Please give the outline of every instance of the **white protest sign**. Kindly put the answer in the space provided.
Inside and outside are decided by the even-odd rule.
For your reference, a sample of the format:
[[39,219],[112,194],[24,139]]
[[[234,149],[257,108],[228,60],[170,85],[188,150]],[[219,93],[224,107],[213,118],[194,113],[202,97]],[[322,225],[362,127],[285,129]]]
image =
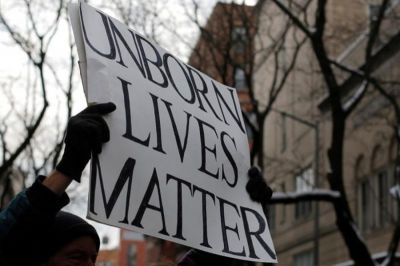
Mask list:
[[119,22],[87,4],[82,2],[71,6],[70,11],[75,38],[79,40],[80,60],[88,68],[81,71],[87,86],[87,99],[89,103],[114,102],[118,109],[105,117],[110,129],[111,138],[99,156],[92,159],[88,217],[99,222],[139,232],[220,255],[251,261],[276,262],[275,252],[266,219],[260,205],[251,201],[245,189],[249,165],[249,149],[239,102],[235,90],[221,84],[179,60],[171,54]]

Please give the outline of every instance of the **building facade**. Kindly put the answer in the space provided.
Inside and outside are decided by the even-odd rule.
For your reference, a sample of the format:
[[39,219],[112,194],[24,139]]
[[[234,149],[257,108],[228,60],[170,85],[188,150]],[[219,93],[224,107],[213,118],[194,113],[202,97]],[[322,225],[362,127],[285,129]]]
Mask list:
[[143,266],[150,265],[148,259],[148,251],[147,253],[148,246],[143,235],[139,233],[122,229],[118,230],[120,231],[119,244],[117,248],[111,249],[100,250],[97,258],[96,265],[101,266]]
[[116,266],[120,265],[119,260],[119,250],[117,247],[116,249],[102,250],[99,251],[98,256],[96,261],[96,265],[99,266]]
[[[306,42],[297,58],[296,67],[289,76],[282,92],[277,100],[265,126],[266,134],[266,142],[264,148],[266,152],[266,178],[276,192],[309,192],[315,189],[330,189],[328,178],[330,171],[328,152],[331,143],[332,118],[326,87],[321,75],[318,63],[310,45]],[[394,133],[395,115],[388,100],[370,85],[362,100],[347,118],[344,142],[343,175],[345,191],[356,225],[372,256],[381,262],[385,256],[393,234],[397,215],[396,200],[389,192],[396,184],[394,173],[394,164],[397,144]],[[336,224],[336,216],[332,203],[304,201],[293,204],[279,204],[270,207],[270,226],[280,265],[353,265],[345,242]],[[328,1],[326,8],[326,27],[324,35],[326,48],[330,57],[343,65],[362,70],[370,28],[376,19],[380,1],[339,1]],[[386,12],[386,17],[382,24],[382,32],[373,48],[376,59],[370,69],[374,77],[382,81],[386,90],[399,101],[398,85],[399,75],[399,46],[396,36],[399,24],[396,18],[399,12],[398,1],[393,1]],[[288,19],[271,1],[259,1],[259,32],[264,41],[263,45],[280,36],[285,29],[291,31],[293,39],[286,42],[283,57],[289,58],[293,53],[294,42],[304,37],[300,32],[293,27],[285,28]],[[254,85],[260,100],[266,100],[263,96],[266,83],[270,83],[274,73],[273,64],[260,56],[256,61],[261,66],[254,76]],[[362,86],[359,80],[350,78],[349,74],[335,69],[339,83],[343,83],[342,102],[344,107]],[[314,21],[312,15],[315,10],[314,1],[310,5],[308,14],[301,14],[301,8],[294,10],[308,1],[291,1],[300,5],[292,5],[294,13],[309,17],[311,26]],[[397,41],[396,48],[385,49],[392,41]]]
[[[254,55],[254,37],[256,33],[256,18],[254,15],[254,7],[241,4],[227,3],[217,2],[204,27],[200,29],[200,35],[187,63],[225,85],[236,88],[241,106],[243,112],[247,113],[250,120],[255,119],[251,115],[254,107],[250,94],[252,87],[253,61]],[[252,136],[249,134],[249,140],[251,146],[252,144]],[[247,130],[248,133],[252,131]]]
[[167,241],[153,237],[143,235],[143,234],[128,230],[120,229],[119,245],[116,248],[100,250],[97,259],[96,265],[101,266],[152,266],[150,265],[165,266],[176,265],[177,261],[187,252],[189,248]]
[[[270,1],[259,0],[255,7],[217,3],[203,30],[188,63],[228,86],[237,87],[243,110],[250,113],[254,110],[254,103],[249,99],[254,98],[259,106],[268,106],[272,94],[268,91],[279,79],[284,81],[283,89],[275,101],[266,121],[263,147],[266,178],[275,191],[285,195],[290,192],[307,193],[319,189],[331,190],[327,178],[330,172],[328,153],[332,140],[332,118],[326,84],[312,46],[306,37],[278,7]],[[370,85],[359,104],[347,117],[343,148],[343,177],[344,189],[354,221],[373,258],[380,263],[386,255],[397,218],[396,200],[390,193],[396,185],[394,174],[394,163],[397,151],[397,143],[393,129],[396,122],[395,114],[389,101]],[[337,0],[327,1],[324,42],[329,58],[351,69],[368,69],[375,78],[383,82],[386,91],[399,101],[399,70],[398,61],[400,44],[398,40],[399,12],[398,1],[390,1],[380,32],[372,49],[373,63],[365,66],[368,39],[379,15],[380,1],[354,1]],[[269,224],[278,256],[279,265],[353,265],[348,248],[336,224],[336,215],[331,202],[300,201],[296,203],[271,205],[269,209]],[[363,86],[363,82],[346,72],[336,68],[334,74],[341,88],[342,106],[346,106]],[[311,30],[316,9],[315,1],[283,1],[293,13],[304,19]],[[280,79],[289,68],[289,75]],[[230,16],[237,13],[249,16]],[[239,43],[239,49],[235,49],[235,43]],[[240,38],[234,37],[242,33]]]

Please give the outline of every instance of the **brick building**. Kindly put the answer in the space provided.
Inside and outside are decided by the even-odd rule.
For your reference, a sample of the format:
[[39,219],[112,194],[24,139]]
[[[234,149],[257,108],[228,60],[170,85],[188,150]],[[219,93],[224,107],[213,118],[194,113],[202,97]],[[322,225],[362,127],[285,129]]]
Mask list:
[[116,249],[104,250],[100,250],[96,261],[96,265],[99,266],[116,266],[120,265],[119,262],[119,250],[117,247]]
[[120,229],[120,239],[118,247],[111,249],[100,250],[97,260],[96,265],[101,266],[141,266],[150,265],[147,259],[148,255],[146,242],[142,234],[131,231]]
[[142,234],[122,229],[120,231],[119,258],[119,266],[143,266],[147,265],[147,259],[146,242]]
[[123,229],[120,229],[120,235],[118,247],[111,249],[100,250],[97,260],[96,265],[101,266],[144,266],[155,265],[160,266],[175,265],[178,260],[189,248],[174,243],[153,237],[143,235],[136,232]]
[[[225,85],[236,88],[241,106],[244,112],[251,113],[253,107],[249,93],[252,85],[253,62],[254,56],[254,38],[256,31],[256,22],[253,6],[249,6],[240,4],[218,2],[215,6],[204,27],[200,31],[200,35],[192,52],[187,63]],[[250,143],[251,145],[251,136],[249,136]]]

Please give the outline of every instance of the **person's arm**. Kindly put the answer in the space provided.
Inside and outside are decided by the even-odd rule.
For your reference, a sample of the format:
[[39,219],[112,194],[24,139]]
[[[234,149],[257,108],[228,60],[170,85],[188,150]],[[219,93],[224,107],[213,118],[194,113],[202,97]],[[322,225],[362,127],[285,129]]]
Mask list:
[[72,183],[72,179],[64,174],[56,170],[55,170],[43,180],[42,184],[57,195],[61,196],[66,190],[68,186]]
[[[61,192],[63,189],[60,180],[55,180],[56,175],[50,175],[51,186],[61,194],[57,194],[42,183],[48,179],[44,176],[38,177],[34,184],[24,191],[20,192],[0,214],[0,265],[29,265],[29,261],[24,261],[34,257],[32,256],[36,241],[42,236],[42,231],[49,227],[60,209],[69,203],[69,199],[65,192]],[[21,252],[23,252],[24,256],[20,256]]]
[[62,207],[67,204],[69,200],[65,192],[66,188],[74,181],[80,182],[81,176],[84,169],[90,159],[92,153],[100,153],[102,144],[108,141],[110,137],[109,129],[102,116],[114,111],[117,107],[112,103],[95,104],[88,107],[78,114],[70,118],[67,127],[67,133],[65,139],[65,148],[62,158],[54,171],[53,171],[46,177],[42,176],[38,178],[32,186],[25,191],[21,192],[0,215],[0,239],[8,231],[10,226],[23,219],[20,217],[43,211],[42,216],[53,215]]
[[69,120],[67,130],[67,134],[65,138],[65,150],[61,160],[54,171],[43,180],[42,184],[58,195],[62,195],[73,180],[80,182],[82,173],[90,158],[92,153],[100,154],[103,143],[108,142],[110,138],[110,135],[108,127],[102,116],[114,111],[117,107],[112,103],[105,103],[90,106]]
[[18,253],[29,253],[36,240],[40,237],[41,232],[52,222],[61,208],[68,204],[69,198],[65,192],[67,188],[73,180],[80,182],[82,173],[91,156],[91,153],[100,153],[102,144],[109,140],[109,130],[107,125],[102,116],[107,114],[115,110],[115,105],[111,103],[107,103],[90,106],[69,120],[65,140],[65,148],[62,158],[54,171],[50,173],[47,177],[42,176],[37,179],[32,186],[17,195],[12,201],[7,208],[0,212],[0,265],[4,264],[3,261],[16,256],[18,257]]

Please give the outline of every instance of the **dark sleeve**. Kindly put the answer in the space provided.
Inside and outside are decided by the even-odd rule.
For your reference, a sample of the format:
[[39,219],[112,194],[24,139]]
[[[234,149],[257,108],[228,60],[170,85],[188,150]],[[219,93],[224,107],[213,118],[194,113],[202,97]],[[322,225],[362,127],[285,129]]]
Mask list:
[[42,233],[52,222],[55,216],[60,209],[69,203],[69,197],[64,193],[61,197],[54,193],[42,184],[45,177],[39,177],[32,186],[17,195],[6,208],[0,214],[0,262],[7,261],[13,261],[13,264],[20,259],[30,257],[28,252],[35,252],[35,243],[40,237]]

